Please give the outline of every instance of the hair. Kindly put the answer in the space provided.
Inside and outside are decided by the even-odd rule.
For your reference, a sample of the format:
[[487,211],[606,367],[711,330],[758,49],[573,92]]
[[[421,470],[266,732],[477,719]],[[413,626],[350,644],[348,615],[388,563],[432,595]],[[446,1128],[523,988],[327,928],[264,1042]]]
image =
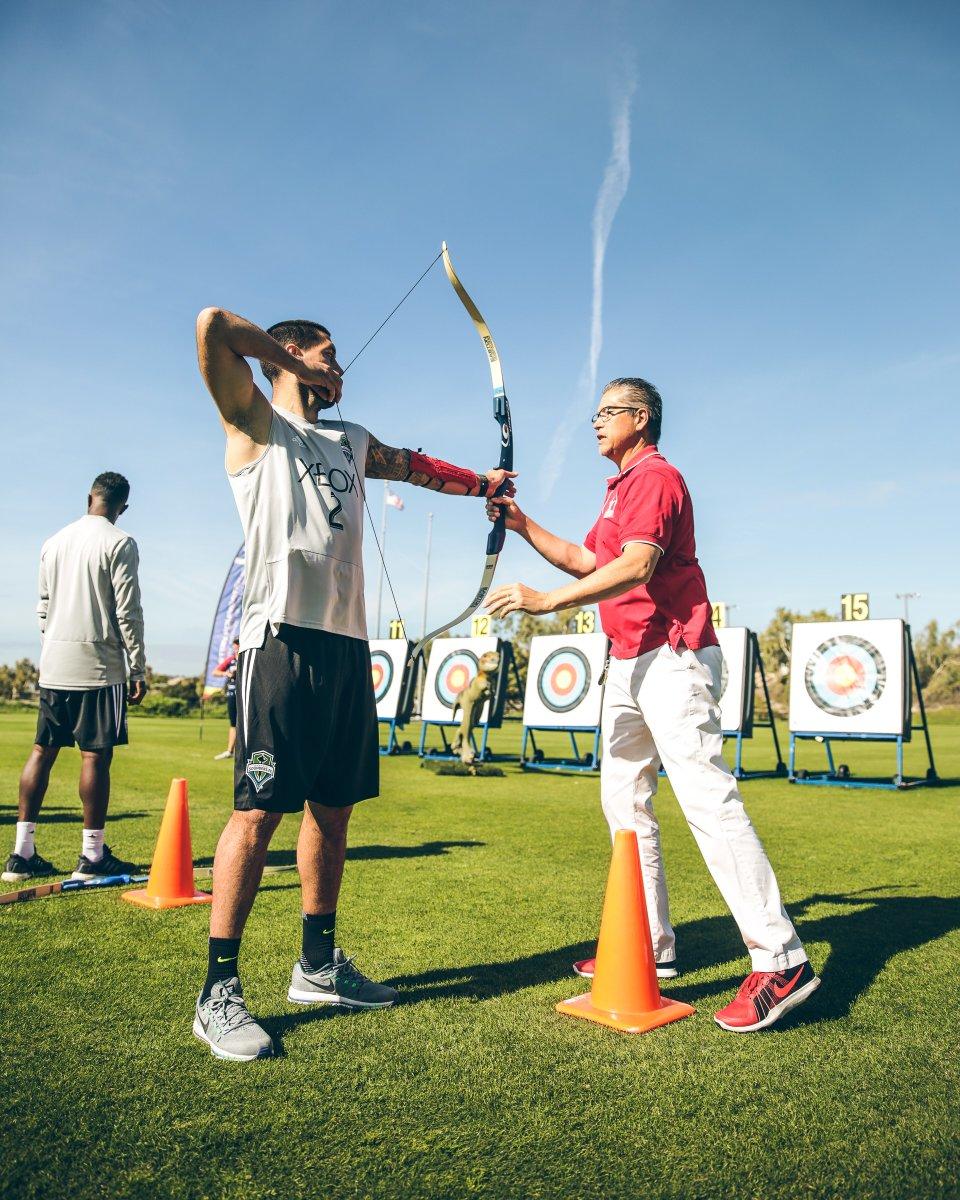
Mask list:
[[[324,336],[328,338],[331,336],[329,330],[321,324],[305,319],[291,319],[276,323],[265,331],[283,346],[292,343],[302,349],[315,345]],[[265,377],[273,384],[280,374],[280,367],[261,359],[260,366]]]
[[119,473],[108,471],[99,474],[94,480],[90,490],[91,494],[101,498],[111,509],[123,507],[129,497],[130,487],[128,480]]
[[659,442],[661,436],[662,416],[662,398],[656,387],[644,379],[637,377],[624,377],[611,380],[603,387],[602,395],[615,388],[626,388],[632,402],[646,409],[649,418],[647,427],[648,439],[651,444]]

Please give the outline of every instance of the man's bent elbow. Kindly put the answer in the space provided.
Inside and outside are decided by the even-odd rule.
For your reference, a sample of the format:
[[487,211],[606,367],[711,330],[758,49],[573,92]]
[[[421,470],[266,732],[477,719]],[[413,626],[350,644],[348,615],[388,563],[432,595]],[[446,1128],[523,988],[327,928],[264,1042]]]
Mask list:
[[225,310],[219,307],[212,306],[203,309],[197,317],[196,326],[198,341],[209,341],[224,324]]

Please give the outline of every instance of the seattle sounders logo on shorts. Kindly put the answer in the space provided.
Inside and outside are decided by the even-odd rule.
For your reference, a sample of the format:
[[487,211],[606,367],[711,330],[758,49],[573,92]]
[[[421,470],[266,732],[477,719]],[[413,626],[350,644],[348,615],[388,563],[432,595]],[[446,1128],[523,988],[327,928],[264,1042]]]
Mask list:
[[247,763],[245,773],[252,781],[258,794],[267,782],[273,779],[275,775],[275,759],[272,753],[264,751],[255,751]]

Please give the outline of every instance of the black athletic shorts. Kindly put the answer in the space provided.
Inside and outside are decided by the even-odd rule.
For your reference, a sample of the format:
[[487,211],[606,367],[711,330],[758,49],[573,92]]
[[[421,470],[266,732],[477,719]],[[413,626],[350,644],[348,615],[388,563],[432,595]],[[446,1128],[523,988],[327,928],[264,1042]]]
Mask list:
[[230,727],[235,728],[237,723],[237,701],[235,690],[226,694],[226,704]]
[[44,746],[69,747],[77,744],[81,750],[97,750],[127,744],[127,695],[124,683],[88,690],[70,690],[41,688],[38,722],[35,743]]
[[238,720],[235,753],[235,809],[261,809],[273,812],[300,812],[307,800],[331,807],[345,807],[379,794],[379,733],[368,643],[361,640],[317,630],[282,625],[275,637],[268,628],[263,646],[240,653],[237,674]]

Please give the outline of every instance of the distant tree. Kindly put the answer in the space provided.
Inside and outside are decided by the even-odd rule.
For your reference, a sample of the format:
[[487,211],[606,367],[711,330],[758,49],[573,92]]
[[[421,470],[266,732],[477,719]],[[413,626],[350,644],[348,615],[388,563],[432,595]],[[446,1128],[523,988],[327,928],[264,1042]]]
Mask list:
[[784,608],[778,608],[765,630],[759,634],[758,638],[773,709],[778,715],[785,715],[788,703],[788,685],[791,641],[794,623],[837,620],[837,614],[820,609],[804,614]]
[[12,694],[15,699],[34,693],[38,685],[39,675],[37,666],[28,658],[22,658],[14,664],[13,671]]
[[199,706],[202,689],[202,677],[195,677],[157,677],[155,683],[155,690],[167,697],[184,701],[189,709]]
[[934,620],[915,636],[913,644],[918,670],[926,701],[932,704],[956,704],[960,702],[960,622],[941,631],[938,622]]
[[928,684],[944,665],[960,658],[960,645],[958,645],[958,631],[960,631],[960,622],[941,631],[937,621],[933,620],[913,638],[913,647],[921,682],[925,689]]
[[14,699],[14,672],[12,668],[5,664],[0,667],[0,698],[5,699]]

